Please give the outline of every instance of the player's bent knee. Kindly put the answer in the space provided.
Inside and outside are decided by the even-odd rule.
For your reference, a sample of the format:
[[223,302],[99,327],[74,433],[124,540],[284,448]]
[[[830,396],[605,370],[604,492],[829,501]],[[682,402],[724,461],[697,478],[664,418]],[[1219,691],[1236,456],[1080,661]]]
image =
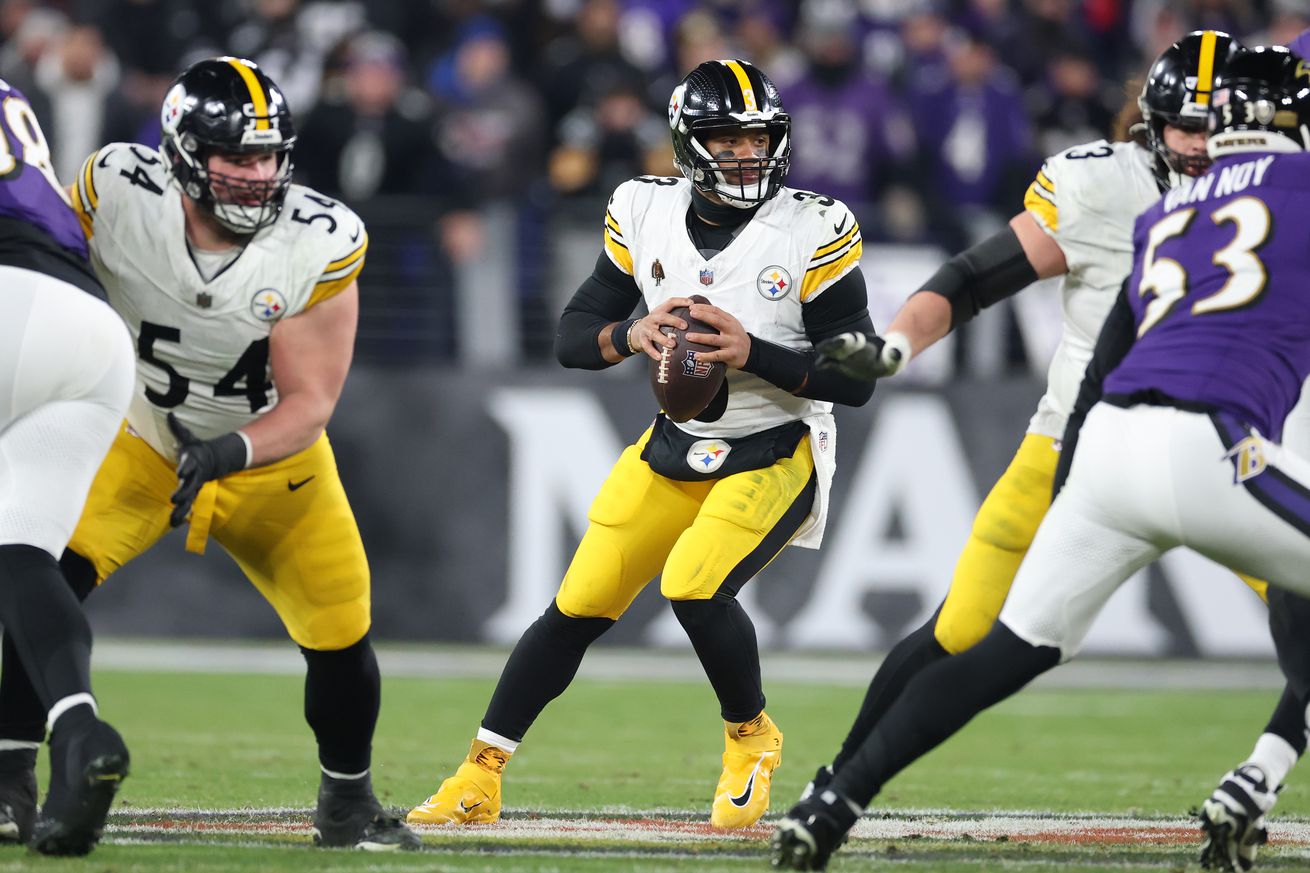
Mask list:
[[563,615],[576,618],[606,618],[618,620],[631,601],[622,584],[625,556],[618,544],[609,540],[609,532],[593,524],[585,535],[566,574],[555,601]]
[[949,615],[944,612],[938,618],[933,629],[934,638],[947,653],[954,655],[971,648],[983,639],[995,624],[995,615],[985,615],[976,612],[968,615],[953,614]]
[[290,622],[286,622],[290,636],[302,648],[320,651],[335,651],[345,649],[356,644],[367,634],[371,626],[371,613],[367,600],[363,604],[357,603],[344,604],[331,608],[318,610],[298,628]]
[[660,587],[662,596],[671,601],[707,600],[713,597],[719,590],[732,567],[726,566],[721,538],[706,535],[706,530],[693,529],[685,533],[671,552],[661,575]]

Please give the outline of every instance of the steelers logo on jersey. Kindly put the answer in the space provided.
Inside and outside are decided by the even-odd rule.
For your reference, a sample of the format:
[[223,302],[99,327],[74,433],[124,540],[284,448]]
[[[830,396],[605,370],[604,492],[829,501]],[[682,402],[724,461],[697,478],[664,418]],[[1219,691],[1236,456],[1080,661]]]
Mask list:
[[694,442],[688,451],[686,458],[687,462],[691,468],[702,473],[711,473],[721,469],[732,447],[722,439],[706,439]]
[[782,300],[790,294],[792,286],[792,276],[783,266],[771,265],[763,269],[757,278],[757,290],[764,299],[774,301]]
[[251,312],[257,319],[267,322],[277,321],[287,312],[287,303],[283,295],[274,288],[266,288],[258,291],[254,296],[251,303]]

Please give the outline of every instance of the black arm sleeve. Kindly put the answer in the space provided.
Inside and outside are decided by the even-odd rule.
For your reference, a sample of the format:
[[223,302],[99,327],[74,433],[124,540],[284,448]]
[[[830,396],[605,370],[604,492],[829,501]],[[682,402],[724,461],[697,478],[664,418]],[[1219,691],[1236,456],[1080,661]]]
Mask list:
[[1128,300],[1127,279],[1103,325],[1066,426],[1062,440],[1060,457],[1057,466],[1053,486],[1052,499],[1059,492],[1068,476],[1081,427],[1089,411],[1101,398],[1104,379],[1125,357],[1136,338],[1135,322]]
[[1039,278],[1014,230],[1008,227],[948,260],[918,291],[930,290],[950,300],[952,310],[952,329],[975,317],[981,310],[1017,293]]
[[[815,367],[816,353],[796,350],[762,340],[752,335],[751,351],[743,369],[801,397],[853,406],[865,405],[872,395],[875,383],[854,379],[834,370],[819,370]],[[857,266],[811,302],[802,304],[802,314],[807,336],[815,346],[824,339],[849,331],[875,332],[867,308],[867,294],[862,273]]]
[[[602,357],[599,344],[599,332],[607,324],[623,321],[629,317],[641,299],[641,293],[632,276],[622,273],[602,251],[591,275],[585,280],[567,304],[561,317],[555,340],[555,353],[558,360],[564,367],[598,370],[612,365]],[[621,346],[624,341],[621,336],[617,345]]]

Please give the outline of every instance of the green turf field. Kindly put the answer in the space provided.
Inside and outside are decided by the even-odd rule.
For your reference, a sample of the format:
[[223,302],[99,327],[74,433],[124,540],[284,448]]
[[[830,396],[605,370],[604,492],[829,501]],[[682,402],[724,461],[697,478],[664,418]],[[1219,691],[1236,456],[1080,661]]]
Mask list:
[[[502,825],[424,833],[427,853],[384,856],[310,849],[308,818],[317,782],[313,744],[301,717],[300,677],[101,672],[96,677],[103,715],[119,727],[133,749],[133,774],[125,784],[106,841],[89,860],[62,861],[29,856],[23,849],[0,850],[0,873],[9,870],[181,871],[348,870],[393,871],[731,871],[767,869],[767,827],[727,838],[704,827],[723,743],[712,694],[702,683],[580,681],[547,711],[508,769]],[[1276,698],[1276,692],[1192,691],[1117,692],[1031,690],[988,713],[888,786],[873,812],[900,811],[886,821],[904,833],[857,839],[840,854],[830,870],[1027,870],[1184,869],[1195,853],[1190,827],[1178,821],[1249,748]],[[383,804],[406,808],[423,799],[461,760],[492,688],[489,680],[387,679],[375,751],[374,781]],[[783,765],[776,775],[771,816],[785,811],[818,764],[829,759],[862,695],[856,688],[770,684],[770,712],[786,734]],[[926,809],[979,813],[997,810],[1107,814],[1130,823],[1108,831],[1099,819],[1028,816],[1038,835],[1019,838],[1013,823],[906,814]],[[1263,854],[1261,866],[1290,869],[1310,865],[1310,837],[1289,837]],[[1310,796],[1295,777],[1278,804],[1277,816],[1309,834]],[[965,829],[947,838],[934,830],[943,822]]]

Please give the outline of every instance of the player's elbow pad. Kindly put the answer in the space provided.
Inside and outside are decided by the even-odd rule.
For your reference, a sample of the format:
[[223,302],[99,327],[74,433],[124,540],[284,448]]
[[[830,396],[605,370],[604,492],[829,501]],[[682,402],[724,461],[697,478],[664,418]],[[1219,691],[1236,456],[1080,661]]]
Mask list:
[[952,308],[952,329],[975,317],[981,310],[1013,295],[1037,280],[1038,276],[1013,229],[1007,228],[951,258],[918,290],[934,292],[948,298]]

